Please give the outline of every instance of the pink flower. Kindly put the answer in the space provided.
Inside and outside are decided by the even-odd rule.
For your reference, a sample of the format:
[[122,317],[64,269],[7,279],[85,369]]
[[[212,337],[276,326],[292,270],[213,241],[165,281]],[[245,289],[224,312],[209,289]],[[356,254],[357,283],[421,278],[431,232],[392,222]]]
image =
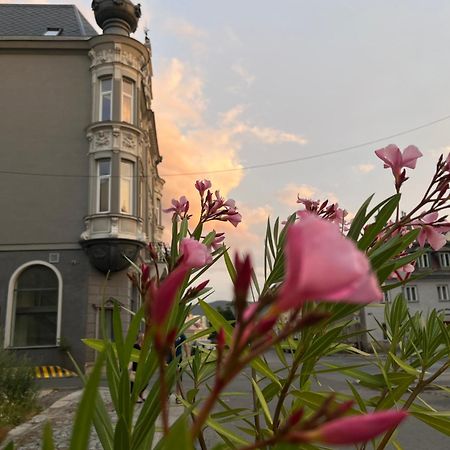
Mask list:
[[445,161],[445,170],[450,171],[450,153],[449,153]]
[[174,199],[173,198],[171,202],[173,206],[169,208],[162,210],[167,213],[172,212],[174,212],[174,215],[178,215],[182,216],[182,215],[187,213],[189,209],[189,202],[185,196],[181,196],[179,200]]
[[375,153],[384,163],[384,168],[391,168],[395,178],[398,189],[402,183],[407,179],[405,175],[405,170],[401,170],[406,167],[412,169],[416,168],[416,162],[419,157],[423,156],[416,146],[412,145],[407,147],[401,152],[399,148],[393,144],[391,144],[386,147],[375,151]]
[[199,192],[202,198],[207,189],[210,189],[212,185],[210,180],[209,180],[203,179],[205,180],[197,180],[195,184],[195,187]]
[[203,267],[203,266],[212,262],[212,258],[209,249],[203,244],[194,239],[186,238],[181,241],[180,246],[180,252],[181,256],[180,263],[157,287],[156,283],[151,283],[148,295],[150,296],[148,299],[150,307],[151,322],[158,326],[164,323],[172,308],[177,296],[179,289],[190,269]]
[[163,325],[173,306],[179,289],[180,288],[189,269],[187,267],[180,265],[167,276],[158,287],[155,283],[151,283],[149,291],[148,291],[150,307],[151,322],[158,326]]
[[301,221],[288,228],[285,249],[285,263],[286,267],[285,280],[281,288],[277,304],[277,309],[283,311],[293,308],[298,308],[307,300],[322,300],[335,302],[344,301],[352,303],[368,303],[374,301],[380,301],[383,297],[376,278],[371,269],[370,264],[365,254],[358,250],[353,242],[343,236],[339,231],[335,224],[320,218],[313,214],[305,215]]
[[203,244],[196,240],[192,238],[186,238],[181,241],[180,246],[180,255],[184,255],[181,261],[181,264],[188,267],[189,269],[194,268],[200,268],[212,262],[212,257],[209,249]]
[[408,413],[402,410],[398,411],[392,410],[377,412],[362,415],[345,417],[334,420],[324,424],[314,431],[303,433],[310,436],[310,442],[314,441],[326,444],[344,445],[348,445],[365,442],[372,439],[382,433],[396,427],[407,417]]
[[438,222],[438,212],[434,212],[424,216],[411,224],[416,227],[422,227],[417,240],[420,246],[424,247],[426,240],[434,250],[438,250],[444,246],[447,242],[447,239],[445,235],[450,229],[450,223],[446,222]]
[[225,239],[225,233],[217,233],[214,238],[212,244],[211,242],[211,247],[213,250],[217,250],[218,248],[222,247],[223,243],[223,242]]
[[235,228],[242,220],[242,215],[236,211],[235,211],[228,213],[226,217],[227,217],[228,222],[230,222]]

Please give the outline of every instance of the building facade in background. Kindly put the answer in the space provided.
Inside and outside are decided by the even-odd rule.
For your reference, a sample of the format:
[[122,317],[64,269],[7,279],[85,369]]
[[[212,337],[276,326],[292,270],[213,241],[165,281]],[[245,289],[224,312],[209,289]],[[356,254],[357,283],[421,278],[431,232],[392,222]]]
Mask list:
[[[395,288],[385,293],[383,304],[370,304],[365,307],[366,323],[367,330],[371,330],[372,337],[377,341],[380,342],[386,341],[387,335],[382,331],[385,323],[384,314],[385,305],[394,301],[397,295],[403,293],[411,315],[420,312],[425,316],[434,309],[444,315],[444,320],[450,323],[450,243],[445,246],[438,251],[434,251],[428,245],[425,253],[418,258],[415,267],[415,271],[411,274],[421,276],[420,278],[410,281],[404,286]],[[390,283],[394,283],[399,280],[391,280]]]
[[[0,4],[0,209],[0,327],[5,347],[24,353],[37,364],[56,364],[69,367],[66,349],[83,365],[92,361],[95,355],[81,343],[83,337],[100,337],[100,315],[104,311],[106,333],[112,335],[111,320],[112,305],[116,299],[127,309],[136,310],[139,300],[127,277],[130,260],[145,259],[145,243],[161,241],[161,201],[163,181],[159,176],[157,167],[160,161],[152,103],[151,81],[152,71],[150,42],[141,43],[129,36],[137,27],[141,9],[128,1],[93,0],[95,19],[104,32],[100,36],[73,5],[24,5]],[[130,317],[123,311],[125,324]]]

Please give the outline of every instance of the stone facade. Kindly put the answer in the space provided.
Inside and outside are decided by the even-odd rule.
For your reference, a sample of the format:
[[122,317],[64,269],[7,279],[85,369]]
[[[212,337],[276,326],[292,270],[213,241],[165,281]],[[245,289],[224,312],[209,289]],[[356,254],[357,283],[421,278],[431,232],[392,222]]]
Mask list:
[[[93,31],[86,36],[86,20],[77,11],[72,21],[70,8],[63,5],[17,5],[10,8],[3,7],[2,14],[22,9],[27,21],[53,19],[46,29],[61,30],[59,35],[35,35],[41,27],[35,22],[29,36],[0,36],[0,64],[2,68],[0,124],[0,154],[2,174],[0,178],[0,206],[3,212],[0,222],[0,326],[4,346],[25,354],[38,364],[70,365],[66,350],[70,351],[81,366],[91,363],[95,355],[80,342],[83,337],[100,337],[102,313],[106,320],[105,331],[111,335],[111,310],[115,300],[122,305],[122,317],[125,328],[130,318],[128,311],[138,308],[139,300],[128,279],[129,260],[145,259],[145,245],[148,241],[159,242],[162,236],[160,210],[163,181],[159,176],[157,167],[161,160],[157,143],[154,115],[151,109],[152,96],[151,81],[152,72],[150,43],[140,43],[128,35],[121,19],[98,36]],[[58,25],[59,17],[67,26],[80,23],[79,35],[72,28],[70,37]],[[36,14],[40,6],[52,14]],[[95,3],[101,9],[104,0]],[[132,12],[134,7],[125,2]]]
[[[365,317],[367,329],[371,330],[372,335],[375,340],[382,342],[386,340],[382,330],[378,324],[385,324],[384,313],[384,309],[386,302],[390,303],[395,299],[397,295],[403,293],[408,303],[408,308],[411,314],[421,312],[425,316],[434,309],[443,313],[446,321],[450,322],[450,244],[448,244],[437,252],[428,247],[425,255],[418,259],[413,275],[422,275],[422,277],[411,281],[402,287],[397,287],[387,292],[385,296],[385,304],[369,304],[365,309]],[[397,280],[391,280],[387,283],[395,283]]]

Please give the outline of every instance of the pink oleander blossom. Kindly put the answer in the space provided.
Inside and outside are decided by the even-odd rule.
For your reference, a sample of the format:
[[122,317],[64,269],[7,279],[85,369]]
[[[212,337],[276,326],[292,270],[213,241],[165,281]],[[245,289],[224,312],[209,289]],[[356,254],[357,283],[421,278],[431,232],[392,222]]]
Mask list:
[[335,224],[320,218],[313,214],[304,215],[302,220],[288,228],[285,249],[285,263],[286,267],[285,280],[281,288],[277,302],[277,309],[283,311],[293,308],[298,308],[307,300],[320,300],[336,302],[367,303],[374,301],[381,301],[383,296],[369,262],[365,254],[358,250],[354,243],[341,234]]
[[242,220],[242,215],[236,211],[234,211],[229,213],[225,216],[227,221],[230,222],[235,228]]
[[421,228],[417,241],[421,247],[424,247],[425,243],[428,242],[432,248],[436,251],[443,247],[447,243],[447,239],[445,235],[450,229],[450,223],[446,222],[439,222],[438,212],[433,212],[422,217],[411,224],[417,228]]
[[204,197],[203,196],[206,191],[206,190],[210,189],[212,185],[210,180],[205,179],[203,180],[197,180],[195,184],[195,188],[197,189],[200,194],[201,197]]
[[175,301],[178,291],[190,269],[196,268],[200,268],[213,261],[209,249],[203,244],[193,239],[187,238],[181,241],[180,246],[180,253],[182,256],[179,264],[158,286],[155,282],[151,283],[148,293],[149,297],[151,321],[157,325],[162,325],[165,321],[171,310]]
[[450,171],[450,153],[449,153],[445,161],[445,170]]
[[388,410],[384,411],[355,416],[350,416],[337,419],[324,424],[314,431],[304,433],[310,436],[309,442],[319,442],[324,444],[347,445],[366,442],[387,431],[399,425],[409,414],[405,411]]
[[189,268],[200,268],[212,262],[212,258],[210,250],[203,244],[196,240],[192,238],[186,238],[181,241],[180,246],[180,256],[183,256],[181,263]]
[[393,174],[395,178],[397,188],[399,188],[406,179],[405,170],[401,170],[405,168],[415,169],[416,165],[417,159],[423,156],[417,147],[413,145],[408,146],[402,152],[395,144],[391,144],[386,147],[375,151],[375,153],[384,163],[384,168],[391,168]]
[[174,199],[173,198],[171,202],[173,206],[169,208],[162,210],[167,213],[172,212],[175,214],[173,215],[178,215],[182,216],[186,214],[188,212],[189,208],[189,202],[185,196],[181,196],[179,200]]

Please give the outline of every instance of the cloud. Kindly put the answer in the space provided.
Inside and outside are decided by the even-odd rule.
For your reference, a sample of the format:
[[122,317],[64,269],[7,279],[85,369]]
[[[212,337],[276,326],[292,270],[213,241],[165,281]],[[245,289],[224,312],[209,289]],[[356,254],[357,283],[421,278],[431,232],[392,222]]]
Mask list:
[[366,173],[372,172],[375,168],[375,165],[373,164],[361,164],[355,167],[360,172],[365,174]]
[[181,127],[188,126],[200,126],[203,122],[203,114],[207,106],[207,102],[203,94],[203,81],[199,74],[192,69],[187,69],[186,65],[176,58],[172,58],[164,63],[164,67],[159,72],[158,76],[154,78],[155,105],[157,104],[158,111],[157,118],[170,121],[171,123]]
[[208,35],[206,31],[193,25],[192,23],[181,17],[171,17],[166,19],[163,25],[164,29],[171,34],[179,39],[184,43],[188,43],[191,47],[192,51],[197,55],[201,55],[207,52],[208,48],[205,42],[205,39]]
[[166,20],[164,24],[164,28],[169,31],[181,38],[186,39],[202,39],[207,36],[207,32],[195,26],[191,23],[185,19],[180,17],[176,18],[172,17]]
[[237,105],[221,115],[222,123],[233,128],[233,133],[238,135],[241,134],[245,134],[250,135],[262,142],[267,144],[288,143],[294,143],[302,145],[306,144],[308,141],[304,136],[269,127],[262,127],[251,123],[250,121],[242,119],[242,115],[246,109],[246,106],[242,105]]
[[231,67],[232,71],[235,73],[249,86],[255,81],[256,77],[252,74],[244,67],[242,63],[234,63]]
[[279,201],[287,206],[298,209],[299,205],[297,203],[297,197],[323,201],[327,199],[332,203],[338,202],[337,196],[333,192],[324,193],[319,189],[313,186],[305,184],[297,185],[292,183],[287,185],[281,190],[277,193],[277,197]]
[[[214,189],[219,189],[225,198],[231,190],[238,186],[243,176],[238,156],[240,144],[228,127],[224,127],[220,124],[208,124],[205,115],[207,104],[203,91],[203,79],[195,70],[174,58],[165,62],[159,71],[159,75],[154,80],[155,99],[154,104],[160,150],[164,160],[159,167],[160,175],[167,181],[164,188],[163,207],[168,207],[171,199],[186,195],[191,202],[193,214],[198,214],[197,198],[198,194],[194,187],[196,179],[207,178],[212,181]],[[230,170],[230,172],[208,174],[213,170]]]

